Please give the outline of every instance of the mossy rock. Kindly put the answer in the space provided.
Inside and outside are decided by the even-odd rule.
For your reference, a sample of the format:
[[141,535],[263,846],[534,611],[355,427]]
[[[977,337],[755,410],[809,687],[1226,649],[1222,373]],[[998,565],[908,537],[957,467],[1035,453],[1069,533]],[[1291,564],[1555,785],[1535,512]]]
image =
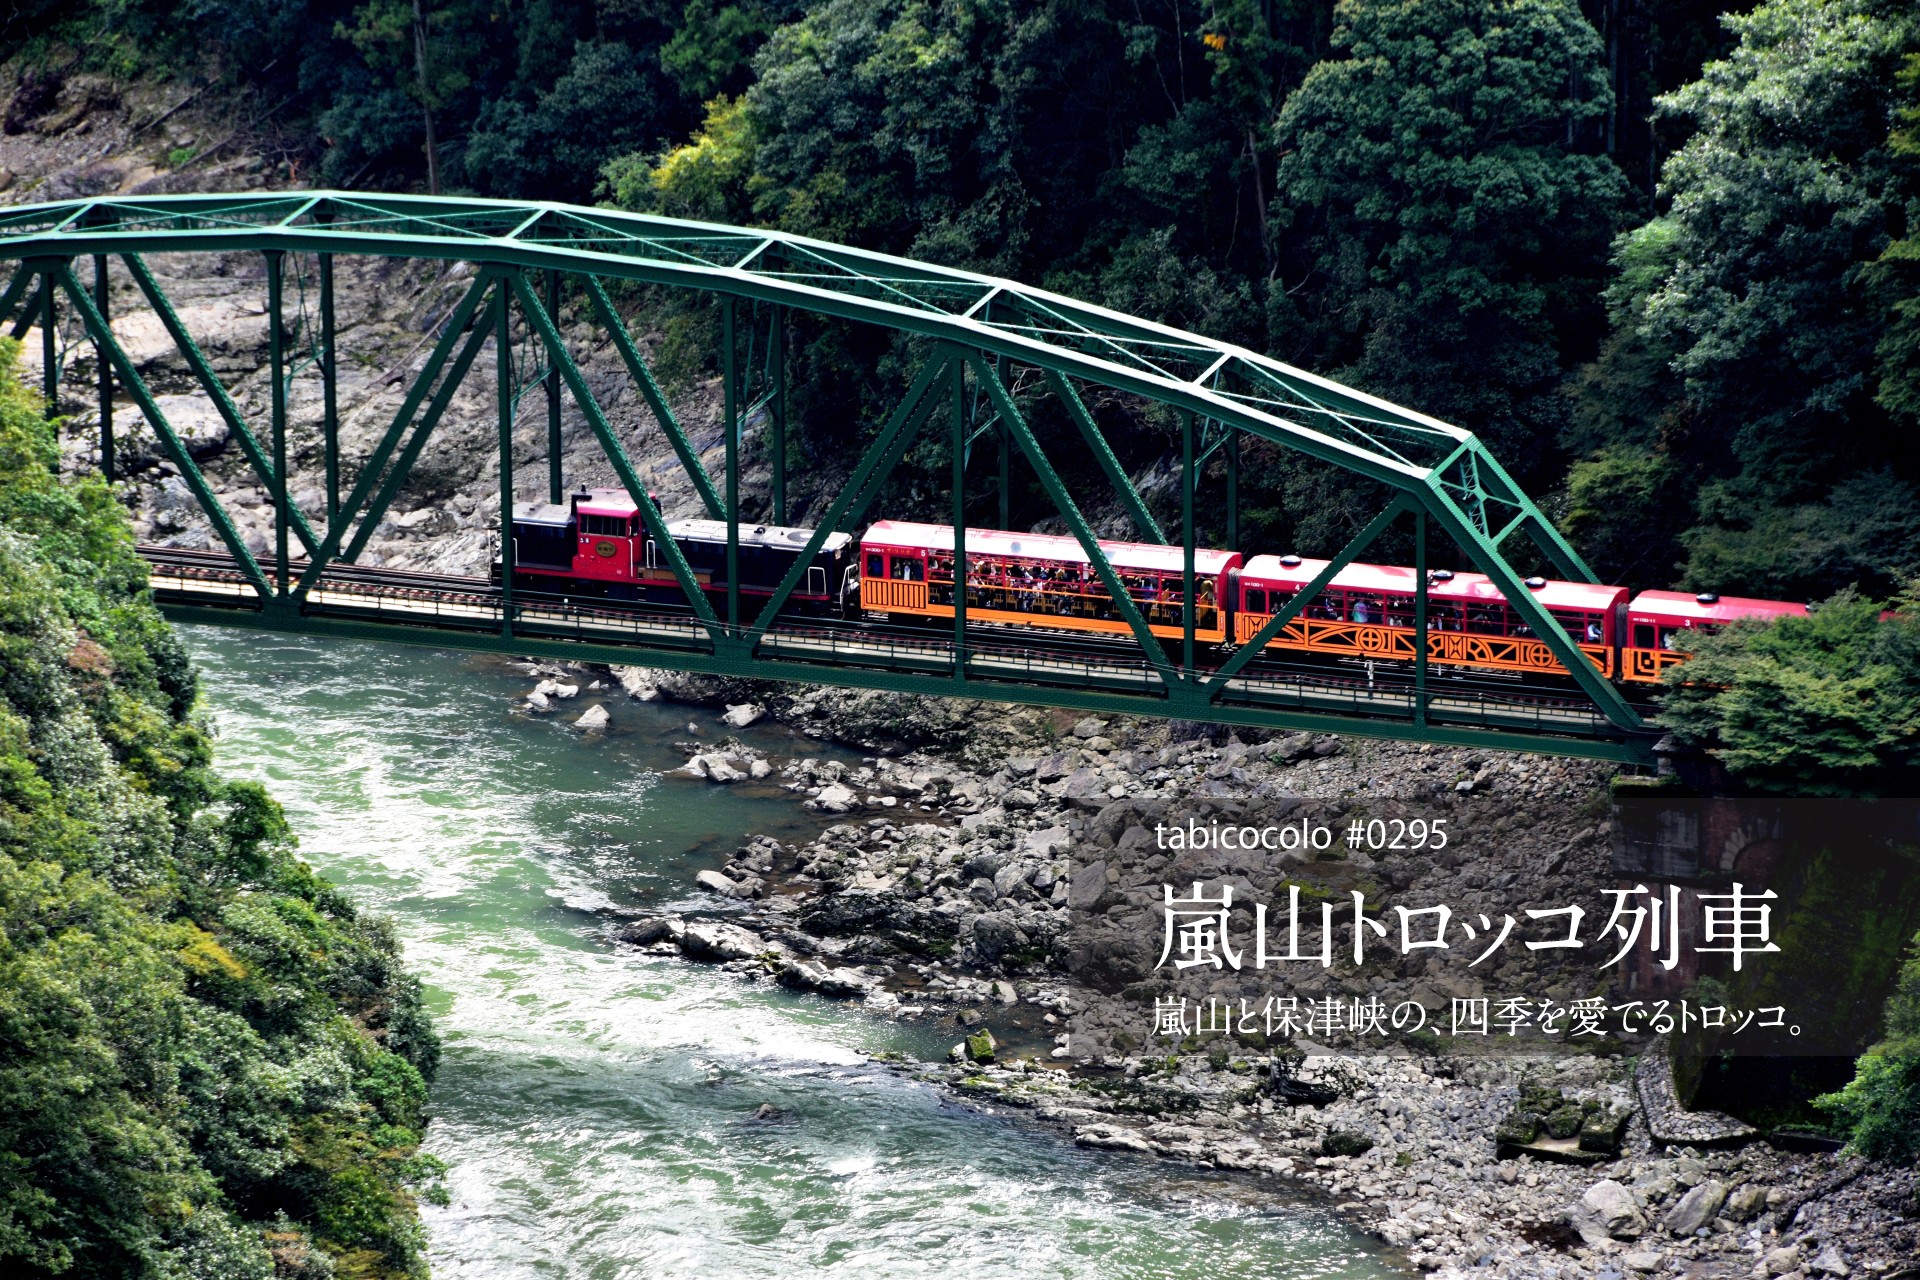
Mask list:
[[1539,1135],[1543,1118],[1536,1112],[1515,1108],[1496,1129],[1495,1136],[1498,1143],[1523,1146],[1534,1142]]
[[983,1028],[966,1036],[965,1052],[968,1059],[975,1062],[990,1063],[995,1059],[996,1043],[989,1030]]
[[1618,1111],[1600,1110],[1589,1116],[1579,1131],[1579,1148],[1584,1151],[1613,1154],[1619,1151],[1631,1118],[1631,1111],[1623,1109]]
[[1330,1130],[1323,1138],[1320,1146],[1321,1154],[1329,1156],[1358,1156],[1368,1151],[1375,1145],[1372,1139],[1361,1134],[1344,1130]]
[[1545,1116],[1543,1123],[1548,1135],[1558,1139],[1567,1139],[1575,1137],[1580,1131],[1586,1118],[1584,1109],[1576,1104],[1567,1104]]

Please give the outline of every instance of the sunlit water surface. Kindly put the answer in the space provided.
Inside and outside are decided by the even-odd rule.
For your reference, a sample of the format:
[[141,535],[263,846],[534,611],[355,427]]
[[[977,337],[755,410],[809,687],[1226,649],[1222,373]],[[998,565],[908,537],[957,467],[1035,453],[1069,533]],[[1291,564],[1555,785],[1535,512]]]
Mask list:
[[[1391,1275],[1374,1248],[1319,1207],[1288,1198],[1277,1183],[1209,1178],[1152,1162],[1079,1151],[1054,1134],[945,1102],[933,1088],[865,1063],[862,1050],[938,1057],[949,1037],[677,960],[614,953],[582,908],[609,901],[697,904],[686,890],[693,875],[757,830],[792,836],[808,829],[792,800],[669,777],[692,719],[710,741],[721,729],[708,713],[615,701],[613,733],[590,738],[512,709],[530,681],[501,662],[431,651],[184,628],[202,668],[224,771],[268,783],[299,831],[304,856],[363,904],[394,918],[447,1045],[426,1146],[451,1164],[449,1207],[426,1210],[435,1275],[447,1280],[505,1277],[846,1276],[1379,1277]],[[756,729],[760,746],[793,751],[779,729]],[[787,1113],[778,1123],[750,1119],[763,1102]]]

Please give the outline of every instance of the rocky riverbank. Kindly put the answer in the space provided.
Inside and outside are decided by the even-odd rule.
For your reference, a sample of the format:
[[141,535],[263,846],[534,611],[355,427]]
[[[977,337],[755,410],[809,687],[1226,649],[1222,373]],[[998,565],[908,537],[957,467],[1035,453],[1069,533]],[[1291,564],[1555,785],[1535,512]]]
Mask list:
[[[681,701],[721,720],[687,741],[686,786],[776,785],[836,823],[802,845],[757,838],[700,880],[714,911],[613,921],[609,933],[622,944],[723,964],[747,978],[865,1002],[881,1014],[949,1021],[956,1041],[948,1064],[903,1064],[977,1106],[1056,1125],[1077,1143],[1298,1180],[1322,1189],[1349,1216],[1429,1273],[1501,1277],[1920,1276],[1915,1175],[1833,1155],[1776,1151],[1762,1142],[1711,1149],[1655,1141],[1645,1116],[1666,1134],[1721,1124],[1653,1098],[1629,1055],[1465,1051],[1418,1037],[1369,1044],[1366,1036],[1156,1035],[1153,1001],[1243,993],[1213,968],[1188,981],[1158,976],[1163,883],[1233,884],[1242,896],[1271,901],[1286,888],[1450,904],[1462,918],[1573,896],[1608,870],[1605,769],[1586,763],[1303,736],[1238,737],[1192,725],[1094,720],[1057,713],[621,669],[601,679],[632,697]],[[1425,960],[1333,967],[1326,990],[1442,1013],[1455,1000],[1536,990],[1575,999],[1596,981],[1521,950],[1474,968]],[[1458,839],[1424,852],[1218,853],[1164,850],[1156,832],[1184,823],[1337,823],[1385,815],[1447,817]],[[1575,1164],[1500,1157],[1494,1134],[1526,1091],[1546,1089],[1628,1120],[1618,1155]],[[808,736],[874,752],[855,764],[812,757],[770,758],[728,734],[767,715]]]

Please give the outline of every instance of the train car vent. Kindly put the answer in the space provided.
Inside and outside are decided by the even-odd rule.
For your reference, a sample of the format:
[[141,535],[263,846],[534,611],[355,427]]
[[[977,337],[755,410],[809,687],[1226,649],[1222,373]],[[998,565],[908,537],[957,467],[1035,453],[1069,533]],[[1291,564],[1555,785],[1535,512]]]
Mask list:
[[1543,588],[1546,584],[1546,581],[1543,577],[1535,576],[1526,579],[1524,585],[1530,589],[1535,590]]
[[754,532],[757,535],[764,535],[767,531],[767,527],[763,525],[755,527]]
[[1279,563],[1286,568],[1297,568],[1302,562],[1301,557],[1293,554],[1289,554],[1281,557]]
[[1429,575],[1432,581],[1441,582],[1447,582],[1452,580],[1455,575],[1453,571],[1444,569],[1433,570]]
[[1697,602],[1704,605],[1711,605],[1719,602],[1720,597],[1717,593],[1711,592],[1703,592],[1696,595]]

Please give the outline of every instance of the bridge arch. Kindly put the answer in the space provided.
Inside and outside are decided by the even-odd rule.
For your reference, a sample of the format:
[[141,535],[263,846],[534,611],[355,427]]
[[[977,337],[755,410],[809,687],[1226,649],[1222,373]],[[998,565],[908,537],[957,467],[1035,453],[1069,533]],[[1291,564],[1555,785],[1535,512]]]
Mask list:
[[[569,389],[620,479],[654,523],[639,478],[556,326],[559,278],[576,282],[712,516],[729,523],[729,557],[737,546],[740,424],[760,406],[784,432],[783,314],[796,310],[867,323],[929,339],[932,352],[823,520],[817,536],[857,523],[919,430],[950,407],[956,526],[967,523],[960,497],[969,435],[991,427],[1018,447],[1129,617],[1145,674],[1138,690],[1021,690],[984,677],[970,657],[962,609],[943,673],[824,671],[779,657],[775,623],[789,580],[749,625],[732,588],[724,618],[706,602],[664,531],[656,531],[693,603],[700,643],[613,660],[1224,721],[1504,745],[1645,760],[1646,725],[1530,592],[1504,549],[1520,533],[1567,579],[1592,582],[1596,576],[1480,442],[1466,431],[1240,348],[1009,281],[777,232],[559,204],[326,192],[83,199],[0,210],[0,258],[19,263],[0,296],[0,322],[42,329],[52,396],[56,308],[71,308],[100,354],[102,463],[111,475],[113,385],[137,403],[210,518],[251,591],[244,602],[253,624],[317,630],[316,587],[358,557],[489,333],[505,334],[516,307],[551,361],[549,417],[557,439],[560,386]],[[1084,405],[1079,386],[1107,388],[1172,408],[1183,423],[1182,536],[1191,556],[1195,475],[1216,448],[1233,465],[1242,438],[1265,440],[1386,486],[1391,501],[1296,600],[1217,668],[1196,667],[1190,634],[1177,663],[1146,630],[1006,384],[1007,370],[1035,369],[1062,404],[1145,540],[1167,541]],[[1395,714],[1383,717],[1254,698],[1246,667],[1331,578],[1401,517],[1413,517],[1422,568],[1430,526],[1465,553],[1572,674],[1586,721],[1577,733],[1522,711],[1449,712],[1434,702],[1427,684],[1424,595],[1413,685]],[[330,262],[340,255],[468,261],[480,268],[348,498],[338,498]],[[112,331],[106,309],[108,259],[120,258],[274,499],[274,563],[264,568],[246,548]],[[247,422],[176,315],[143,254],[261,252],[267,263],[274,397],[264,434]],[[708,476],[607,296],[605,279],[700,291],[723,299],[726,466],[719,486]],[[284,255],[309,253],[320,263],[329,497],[324,519],[299,510],[289,496],[282,322]],[[734,302],[765,303],[770,320],[765,370],[739,369]],[[500,365],[502,526],[513,503],[506,357]],[[524,651],[558,640],[518,629],[509,583],[494,640]],[[773,507],[784,514],[784,448],[775,449]],[[983,428],[962,410],[967,387],[986,408]],[[91,291],[74,270],[86,258],[95,266]]]

